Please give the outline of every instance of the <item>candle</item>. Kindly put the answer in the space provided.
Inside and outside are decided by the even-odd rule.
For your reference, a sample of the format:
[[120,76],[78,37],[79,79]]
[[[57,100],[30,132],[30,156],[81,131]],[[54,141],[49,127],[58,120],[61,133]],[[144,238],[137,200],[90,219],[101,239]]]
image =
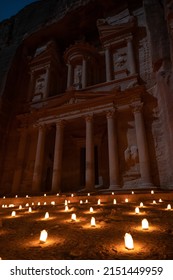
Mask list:
[[91,219],[91,226],[94,227],[96,226],[95,218],[93,216]]
[[46,230],[42,230],[40,234],[40,241],[41,243],[45,243],[47,239],[48,235],[48,234]]
[[134,245],[132,236],[130,235],[132,234],[126,233],[124,237],[125,244],[125,248],[129,250],[130,250],[134,249]]
[[148,230],[147,229],[149,228],[149,224],[147,219],[146,218],[142,220],[142,229]]

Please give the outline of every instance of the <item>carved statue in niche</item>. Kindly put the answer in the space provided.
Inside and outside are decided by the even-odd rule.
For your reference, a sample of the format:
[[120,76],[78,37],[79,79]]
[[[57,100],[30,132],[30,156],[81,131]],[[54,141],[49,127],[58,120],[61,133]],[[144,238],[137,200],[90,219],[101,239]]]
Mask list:
[[74,71],[74,82],[73,86],[77,89],[81,89],[82,87],[82,67],[81,65],[77,65]]
[[40,74],[36,80],[35,85],[35,92],[34,90],[35,95],[37,95],[44,92],[45,84],[45,74],[41,74],[41,76]]
[[117,58],[115,58],[115,60],[114,64],[115,62],[115,67],[121,69],[119,68],[123,68],[122,67],[126,62],[127,61],[126,57],[126,53],[122,53],[118,54]]
[[124,154],[126,165],[127,170],[135,171],[136,170],[137,172],[136,164],[137,164],[139,160],[138,155],[138,149],[136,145],[134,145],[127,147],[127,148],[124,152]]

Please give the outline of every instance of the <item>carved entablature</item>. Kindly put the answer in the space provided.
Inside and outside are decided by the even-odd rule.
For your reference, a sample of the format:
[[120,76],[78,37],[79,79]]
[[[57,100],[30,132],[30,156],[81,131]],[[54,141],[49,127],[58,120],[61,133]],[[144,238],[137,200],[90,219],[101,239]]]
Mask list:
[[30,60],[29,64],[30,72],[30,83],[31,87],[30,87],[29,91],[30,98],[33,102],[38,101],[53,95],[58,92],[57,91],[57,78],[61,68],[56,46],[54,42],[53,41],[49,41],[48,43],[42,46],[39,46],[35,51],[34,55]]
[[108,23],[106,19],[98,19],[97,21],[97,25],[101,41],[103,46],[106,47],[106,45],[112,43],[110,44],[118,43],[119,40],[123,40],[121,39],[125,37],[123,36],[128,36],[134,32],[136,25],[135,17],[133,16],[129,16],[127,20],[127,22],[119,24],[112,25]]

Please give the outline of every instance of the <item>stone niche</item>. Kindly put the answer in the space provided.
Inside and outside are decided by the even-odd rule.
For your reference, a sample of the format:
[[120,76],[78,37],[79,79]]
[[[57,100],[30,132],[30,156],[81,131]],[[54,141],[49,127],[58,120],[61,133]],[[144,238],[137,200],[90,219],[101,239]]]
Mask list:
[[30,70],[30,83],[29,96],[33,103],[34,102],[41,101],[41,100],[56,94],[61,91],[61,67],[60,60],[58,54],[56,45],[54,41],[50,41],[47,43],[37,48],[34,55],[31,59],[29,64]]
[[98,83],[99,77],[99,64],[101,60],[101,58],[99,54],[95,48],[89,44],[84,42],[76,42],[75,44],[71,46],[66,50],[64,54],[64,58],[68,68],[67,85],[67,89],[71,87],[72,85],[75,89],[80,90],[78,89],[83,89],[88,86]]

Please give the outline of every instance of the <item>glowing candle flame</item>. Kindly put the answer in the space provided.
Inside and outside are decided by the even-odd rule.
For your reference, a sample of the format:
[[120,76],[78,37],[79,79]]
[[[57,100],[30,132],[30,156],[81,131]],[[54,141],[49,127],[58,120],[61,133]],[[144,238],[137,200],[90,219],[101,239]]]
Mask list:
[[114,192],[112,192],[112,195],[114,195]]
[[57,193],[56,196],[59,196],[59,193]]
[[34,206],[34,202],[33,201],[31,205]]
[[45,203],[44,201],[44,205],[47,205],[46,201]]
[[11,215],[12,217],[16,216],[16,212],[14,211],[12,211]]
[[22,209],[22,205],[19,205],[19,209],[21,210]]
[[157,201],[153,200],[153,204],[156,204],[156,202]]
[[132,234],[126,233],[124,237],[125,244],[125,248],[129,250],[130,250],[134,249],[134,245],[132,236],[130,235]]
[[49,219],[49,214],[50,213],[46,212],[44,217],[45,219]]
[[138,214],[139,214],[140,210],[139,211],[139,207],[136,207],[135,209],[135,213]]
[[163,202],[161,198],[160,197],[159,202]]
[[69,209],[67,205],[65,207],[65,211],[68,211]]
[[88,200],[86,199],[85,203],[88,203]]
[[66,205],[68,205],[68,201],[66,199],[64,203]]
[[46,194],[44,194],[44,197],[46,197]]
[[72,197],[75,195],[71,194],[71,198]]
[[37,205],[40,206],[40,202],[38,202]]
[[125,202],[128,203],[128,198],[127,199],[126,197]]
[[4,195],[3,199],[7,198],[5,197]]
[[71,216],[71,220],[76,221],[76,214],[74,212]]
[[142,229],[148,230],[147,229],[149,228],[149,224],[147,219],[146,218],[142,220]]
[[113,204],[116,204],[116,199],[114,199],[113,202]]
[[40,241],[41,243],[45,243],[47,240],[48,234],[46,230],[42,230],[40,234]]
[[88,193],[88,196],[90,196],[90,193]]
[[154,192],[155,191],[151,190],[151,194],[154,194]]
[[96,226],[95,218],[93,216],[91,219],[91,226],[94,227]]
[[29,203],[28,203],[24,206],[28,207],[29,205]]
[[15,198],[18,198],[18,195],[16,195]]
[[134,194],[134,191],[130,192],[133,194]]
[[55,205],[55,201],[51,201],[51,205]]
[[168,204],[167,206],[167,210],[171,210],[171,204]]
[[83,204],[83,202],[84,201],[80,200],[80,204]]
[[97,204],[100,205],[101,201],[102,200],[98,199]]
[[28,195],[26,195],[26,198],[28,198]]
[[93,207],[90,207],[90,211],[92,214],[93,210]]
[[32,212],[32,208],[30,207],[29,206],[28,212],[32,213],[30,212]]
[[140,202],[140,207],[143,207],[144,206],[143,202]]

